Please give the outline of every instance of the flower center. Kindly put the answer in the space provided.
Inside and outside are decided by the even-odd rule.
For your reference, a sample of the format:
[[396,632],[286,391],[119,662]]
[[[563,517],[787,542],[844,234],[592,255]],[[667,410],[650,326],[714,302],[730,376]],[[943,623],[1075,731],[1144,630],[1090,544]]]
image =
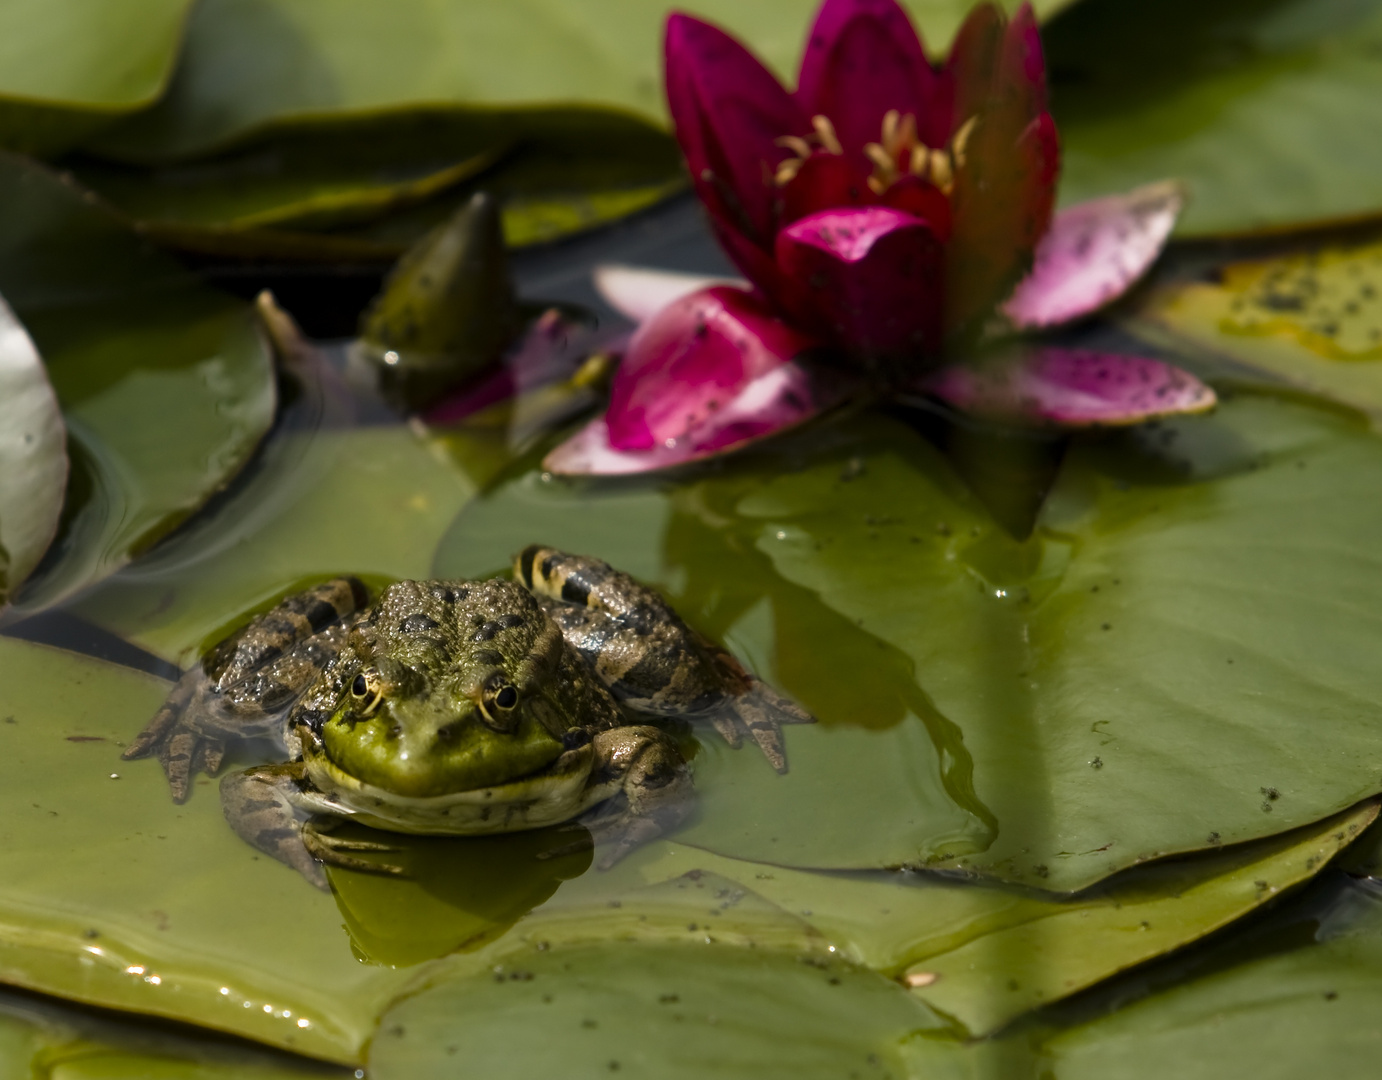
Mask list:
[[[948,196],[953,190],[955,173],[965,164],[965,148],[978,118],[973,116],[966,120],[944,148],[929,148],[918,139],[915,116],[890,109],[883,118],[881,141],[866,144],[863,151],[875,167],[867,182],[875,195],[881,195],[902,176],[913,175],[928,181]],[[785,136],[777,139],[776,144],[791,151],[792,155],[781,162],[773,178],[777,186],[785,186],[795,178],[806,161],[818,151],[841,156],[844,151],[830,120],[823,115],[812,116],[813,133],[806,136]]]
[[868,180],[869,188],[879,195],[904,175],[914,175],[927,180],[946,195],[952,194],[955,174],[965,163],[965,148],[978,118],[974,115],[967,119],[943,149],[928,148],[917,136],[915,117],[911,114],[900,115],[897,110],[889,110],[883,118],[881,142],[867,143],[863,150],[876,167]]

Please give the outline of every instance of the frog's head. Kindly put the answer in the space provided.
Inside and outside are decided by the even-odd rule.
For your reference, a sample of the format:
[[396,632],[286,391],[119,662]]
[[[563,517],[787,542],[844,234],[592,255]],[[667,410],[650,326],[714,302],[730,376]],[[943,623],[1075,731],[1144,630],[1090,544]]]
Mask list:
[[424,798],[496,786],[539,772],[564,752],[563,733],[582,721],[571,714],[557,676],[564,646],[559,630],[522,586],[508,581],[404,581],[384,589],[366,621],[353,631],[343,659],[344,692],[333,714],[321,727],[321,749],[337,770],[357,780],[402,797]]

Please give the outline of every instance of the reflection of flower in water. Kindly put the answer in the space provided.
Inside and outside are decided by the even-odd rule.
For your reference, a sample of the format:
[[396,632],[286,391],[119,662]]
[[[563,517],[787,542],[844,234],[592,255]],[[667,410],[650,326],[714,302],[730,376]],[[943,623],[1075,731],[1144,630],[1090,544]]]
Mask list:
[[614,379],[608,414],[553,453],[548,466],[562,472],[629,472],[662,467],[726,451],[796,424],[867,385],[932,394],[962,409],[1008,420],[1064,426],[1122,423],[1213,406],[1213,392],[1183,373],[1155,361],[1029,348],[966,363],[961,375],[945,366],[996,332],[1047,327],[1081,317],[1118,296],[1150,265],[1168,235],[1180,205],[1179,189],[1163,184],[1052,215],[1059,160],[1057,133],[1046,104],[1045,66],[1034,16],[1025,4],[1009,22],[991,3],[973,9],[942,65],[931,65],[907,16],[893,0],[826,0],[811,30],[795,93],[788,93],[741,44],[716,27],[686,15],[671,15],[666,28],[666,92],[681,148],[717,238],[748,281],[708,283],[626,271],[605,280],[610,301],[642,322]]

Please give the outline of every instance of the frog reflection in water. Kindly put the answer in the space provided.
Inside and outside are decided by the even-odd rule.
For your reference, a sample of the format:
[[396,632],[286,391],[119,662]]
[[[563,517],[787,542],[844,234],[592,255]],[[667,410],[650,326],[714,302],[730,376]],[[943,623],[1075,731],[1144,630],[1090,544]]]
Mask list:
[[393,850],[388,844],[334,837],[330,830],[345,819],[397,833],[488,835],[583,819],[609,866],[635,847],[673,828],[691,808],[690,770],[670,734],[647,721],[650,717],[705,719],[734,747],[750,736],[778,772],[787,771],[780,725],[813,719],[686,625],[658,594],[601,561],[532,545],[515,560],[515,581],[404,581],[385,588],[371,607],[361,581],[343,577],[290,597],[219,644],[175,685],[166,702],[124,754],[126,759],[158,755],[176,802],[185,802],[193,774],[217,772],[229,738],[280,736],[288,761],[226,775],[220,794],[227,819],[240,837],[326,888],[322,864],[395,874],[400,869],[359,854]]

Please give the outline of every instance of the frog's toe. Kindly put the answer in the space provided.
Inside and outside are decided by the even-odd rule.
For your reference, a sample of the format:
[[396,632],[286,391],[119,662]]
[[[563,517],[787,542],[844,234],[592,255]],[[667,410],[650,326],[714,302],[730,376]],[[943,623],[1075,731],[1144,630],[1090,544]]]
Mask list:
[[176,731],[159,746],[159,759],[169,783],[170,792],[175,803],[184,804],[189,796],[194,757],[198,755],[198,735],[185,729]]
[[[746,731],[779,775],[789,771],[781,725],[815,723],[815,718],[795,703],[756,678],[751,678],[749,690],[730,699],[713,721],[717,731],[724,735],[726,726],[732,726],[737,733]],[[740,738],[725,737],[732,747],[739,746]]]
[[330,834],[331,824],[317,825],[309,821],[301,826],[302,846],[311,857],[320,863],[343,869],[379,875],[402,877],[409,876],[402,865],[360,857],[353,852],[395,852],[399,850],[396,846],[373,841],[337,837]]

